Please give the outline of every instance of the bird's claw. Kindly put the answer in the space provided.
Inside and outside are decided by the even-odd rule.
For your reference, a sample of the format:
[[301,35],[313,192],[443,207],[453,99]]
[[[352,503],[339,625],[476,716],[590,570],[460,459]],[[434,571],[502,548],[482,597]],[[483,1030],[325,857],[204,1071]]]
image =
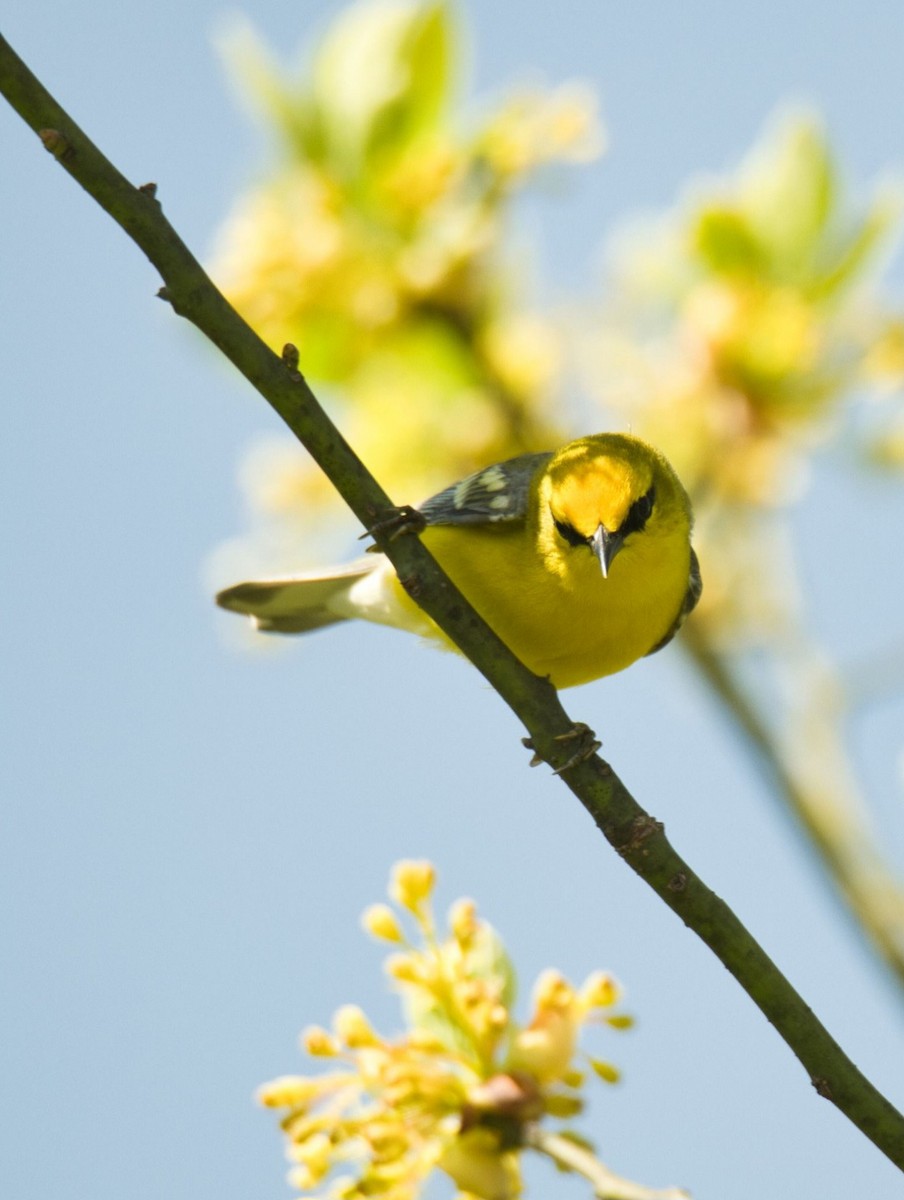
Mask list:
[[[391,542],[404,535],[421,532],[427,525],[426,517],[411,505],[403,505],[396,508],[385,510],[379,519],[361,535],[359,539],[369,536]],[[376,547],[370,547],[369,550],[376,550]]]
[[[594,756],[601,747],[602,743],[597,739],[595,733],[584,722],[578,722],[570,730],[563,734],[555,736],[554,741],[559,742],[577,741],[580,743],[574,754],[559,768],[553,770],[553,773],[559,775]],[[534,752],[529,765],[533,768],[545,760],[536,752],[532,738],[522,738],[522,744]]]
[[577,741],[578,746],[574,754],[560,767],[554,770],[553,774],[560,774],[583,762],[587,761],[595,755],[602,745],[601,741],[597,739],[593,730],[583,722],[578,722],[568,732],[556,736],[554,740],[558,742]]

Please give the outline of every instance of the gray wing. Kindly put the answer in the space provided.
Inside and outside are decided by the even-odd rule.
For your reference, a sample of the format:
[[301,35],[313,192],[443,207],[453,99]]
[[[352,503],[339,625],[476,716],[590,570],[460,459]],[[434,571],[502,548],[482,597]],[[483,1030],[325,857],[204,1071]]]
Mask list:
[[552,457],[551,452],[522,455],[483,469],[448,487],[419,506],[419,511],[430,525],[478,524],[520,520],[526,514],[531,482],[537,470]]
[[688,587],[681,607],[672,625],[667,633],[647,654],[647,657],[659,651],[672,640],[698,602],[702,593],[702,578],[698,558],[692,547],[690,553],[690,569]]

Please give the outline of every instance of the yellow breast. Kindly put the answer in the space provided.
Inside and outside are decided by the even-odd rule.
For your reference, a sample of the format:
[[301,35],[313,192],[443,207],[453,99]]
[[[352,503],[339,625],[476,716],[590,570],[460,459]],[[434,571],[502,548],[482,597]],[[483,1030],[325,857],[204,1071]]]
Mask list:
[[549,677],[556,688],[574,686],[621,670],[650,651],[669,631],[682,605],[688,584],[690,551],[686,530],[678,529],[659,537],[637,538],[637,544],[627,543],[612,565],[608,578],[603,578],[598,561],[589,548],[575,547],[550,570],[535,537],[525,536],[524,527],[489,526],[430,527],[422,535],[423,541],[474,607],[516,655],[536,674]]

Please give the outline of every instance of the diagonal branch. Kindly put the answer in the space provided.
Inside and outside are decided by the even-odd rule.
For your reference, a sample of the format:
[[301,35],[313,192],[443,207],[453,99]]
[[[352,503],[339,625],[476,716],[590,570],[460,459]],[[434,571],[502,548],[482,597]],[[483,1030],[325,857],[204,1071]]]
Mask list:
[[[894,875],[858,810],[835,742],[812,751],[820,773],[814,781],[812,770],[797,771],[737,670],[698,627],[686,630],[682,646],[733,720],[770,781],[779,800],[800,825],[848,909],[894,975],[899,985],[904,986],[904,893],[900,880]],[[806,698],[798,703],[796,717],[806,716]],[[793,743],[798,750],[802,740],[798,732]],[[841,736],[830,726],[829,738]],[[821,730],[826,728],[826,718],[818,722]]]
[[[164,216],[149,184],[137,189],[117,171],[0,37],[0,90],[63,167],[128,233],[165,280],[161,295],[210,339],[274,408],[315,459],[362,523],[369,527],[391,503],[318,404],[288,353],[281,358],[269,349],[220,294]],[[662,825],[641,809],[608,764],[595,757],[568,770],[564,780],[618,853],[717,955],[799,1058],[818,1093],[833,1102],[891,1161],[904,1171],[904,1119],[853,1064],[729,908],[699,879],[668,843]],[[409,592],[490,682],[523,723],[543,760],[562,767],[569,754],[555,738],[574,728],[550,683],[529,673],[486,626],[414,536],[379,545],[390,558]]]

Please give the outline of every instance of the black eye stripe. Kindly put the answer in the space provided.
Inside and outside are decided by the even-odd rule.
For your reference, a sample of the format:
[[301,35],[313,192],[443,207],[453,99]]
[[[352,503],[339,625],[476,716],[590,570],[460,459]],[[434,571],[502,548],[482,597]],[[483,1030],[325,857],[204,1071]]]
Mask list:
[[577,531],[573,526],[566,522],[560,520],[553,518],[556,529],[566,542],[573,546],[584,545],[588,545],[588,539]]
[[655,501],[655,486],[651,486],[647,493],[632,504],[627,515],[620,528],[619,532],[624,536],[635,532],[639,532],[643,529],[652,513]]
[[[647,492],[632,504],[625,519],[617,532],[623,537],[643,530],[652,513],[655,502],[655,486],[651,486]],[[590,539],[582,534],[570,524],[553,516],[554,525],[561,537],[571,546],[589,545]]]

